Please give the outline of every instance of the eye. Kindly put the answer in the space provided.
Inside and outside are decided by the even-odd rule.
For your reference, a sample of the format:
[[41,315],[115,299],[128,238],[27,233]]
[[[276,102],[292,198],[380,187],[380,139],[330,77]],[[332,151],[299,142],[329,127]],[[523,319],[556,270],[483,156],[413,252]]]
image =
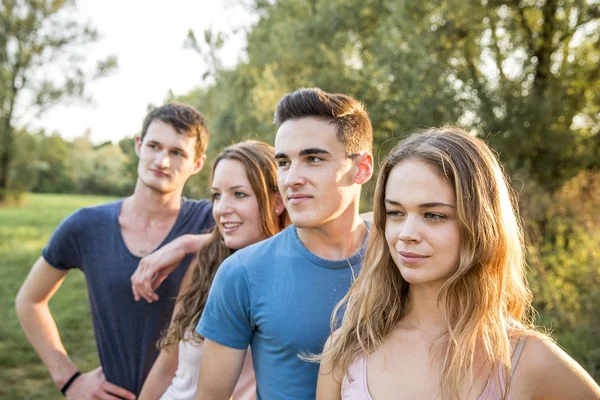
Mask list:
[[183,154],[182,152],[177,150],[174,150],[170,152],[172,154],[170,155],[177,156],[182,156]]
[[148,147],[152,149],[157,149],[158,147],[159,146],[155,143],[148,143],[147,146]]
[[387,210],[386,212],[386,216],[392,218],[396,217],[400,217],[404,216],[404,213],[400,211],[396,210]]
[[316,164],[322,161],[323,161],[323,159],[319,157],[315,156],[308,156],[307,158],[307,162],[310,164]]
[[221,193],[212,193],[212,197],[211,195],[213,201],[219,200],[221,197]]
[[434,221],[440,221],[445,219],[448,218],[444,215],[436,213],[425,213],[424,217],[429,220]]
[[248,196],[248,195],[242,192],[235,192],[236,199],[237,198],[244,198]]
[[286,168],[290,166],[291,164],[290,160],[284,159],[278,159],[277,162],[277,166],[280,168]]

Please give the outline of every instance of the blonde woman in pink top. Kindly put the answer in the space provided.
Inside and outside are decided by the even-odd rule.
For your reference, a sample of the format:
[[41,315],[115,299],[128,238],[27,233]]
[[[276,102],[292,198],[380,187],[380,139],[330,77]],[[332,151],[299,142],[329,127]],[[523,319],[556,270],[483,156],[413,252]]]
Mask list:
[[535,330],[528,319],[531,311],[531,294],[525,278],[524,246],[514,198],[495,155],[484,142],[457,128],[444,127],[415,134],[402,142],[387,156],[380,170],[374,200],[374,221],[361,274],[332,316],[332,327],[343,307],[347,307],[340,328],[332,335],[322,355],[317,391],[317,400],[342,399],[442,399],[463,400],[600,399],[600,388],[578,364],[547,337]]
[[[142,388],[139,399],[190,400],[195,398],[203,340],[194,330],[204,308],[211,283],[220,264],[234,251],[265,239],[281,231],[290,222],[277,189],[277,170],[274,157],[274,148],[266,143],[255,141],[246,141],[228,147],[218,155],[213,165],[210,181],[213,205],[213,215],[216,225],[213,232],[202,237],[203,242],[195,260],[190,265],[183,280],[170,327],[159,343],[161,351]],[[248,352],[232,399],[256,399],[256,387],[250,352]]]

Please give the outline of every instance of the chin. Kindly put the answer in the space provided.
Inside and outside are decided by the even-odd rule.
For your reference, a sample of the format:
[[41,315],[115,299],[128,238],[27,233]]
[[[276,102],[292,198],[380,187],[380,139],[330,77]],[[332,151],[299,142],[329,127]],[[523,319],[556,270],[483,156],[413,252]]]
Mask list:
[[163,185],[155,183],[150,182],[145,184],[148,188],[152,190],[161,194],[168,194],[174,191],[170,186]]
[[243,248],[247,246],[247,244],[242,242],[239,240],[235,238],[224,238],[224,243],[226,247],[232,250],[238,250]]
[[298,228],[312,228],[320,226],[324,223],[316,217],[312,215],[308,215],[305,213],[295,213],[297,214],[290,213],[290,219],[292,223]]

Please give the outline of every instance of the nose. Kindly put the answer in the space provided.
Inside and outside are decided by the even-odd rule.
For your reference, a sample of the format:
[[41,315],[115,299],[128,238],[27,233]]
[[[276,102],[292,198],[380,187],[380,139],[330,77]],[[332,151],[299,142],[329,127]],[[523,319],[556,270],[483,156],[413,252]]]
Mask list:
[[229,196],[223,195],[222,194],[220,198],[219,199],[214,201],[213,206],[213,213],[217,216],[225,215],[232,212],[233,208]]
[[397,239],[405,243],[418,243],[421,239],[419,228],[419,220],[418,216],[408,216],[404,221],[400,229]]
[[155,161],[156,165],[160,168],[165,169],[170,167],[170,157],[167,151],[161,151],[157,156]]
[[280,172],[280,175],[283,174],[282,178],[285,186],[293,188],[295,187],[299,187],[305,184],[306,180],[302,173],[301,167],[292,164],[288,170],[284,172]]

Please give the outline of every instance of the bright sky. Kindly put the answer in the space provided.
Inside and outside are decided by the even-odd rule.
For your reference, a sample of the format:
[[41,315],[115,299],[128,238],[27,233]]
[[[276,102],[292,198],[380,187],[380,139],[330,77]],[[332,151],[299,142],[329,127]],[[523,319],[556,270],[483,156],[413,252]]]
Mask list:
[[[45,114],[40,121],[32,121],[31,126],[44,128],[49,132],[56,131],[69,140],[90,129],[93,142],[100,143],[108,140],[117,141],[124,137],[139,133],[148,103],[162,104],[170,89],[176,94],[183,94],[202,83],[201,78],[207,67],[199,55],[182,47],[189,29],[193,29],[200,41],[204,30],[210,27],[227,32],[237,27],[249,25],[249,17],[242,9],[230,6],[230,0],[78,0],[77,5],[83,21],[90,20],[92,24],[102,35],[102,39],[85,51],[90,61],[103,58],[110,53],[118,57],[119,68],[107,77],[94,81],[88,85],[87,90],[93,101],[91,105],[78,103],[53,108]],[[223,55],[226,65],[233,66],[240,57],[243,46],[243,37],[238,35],[226,43]]]

